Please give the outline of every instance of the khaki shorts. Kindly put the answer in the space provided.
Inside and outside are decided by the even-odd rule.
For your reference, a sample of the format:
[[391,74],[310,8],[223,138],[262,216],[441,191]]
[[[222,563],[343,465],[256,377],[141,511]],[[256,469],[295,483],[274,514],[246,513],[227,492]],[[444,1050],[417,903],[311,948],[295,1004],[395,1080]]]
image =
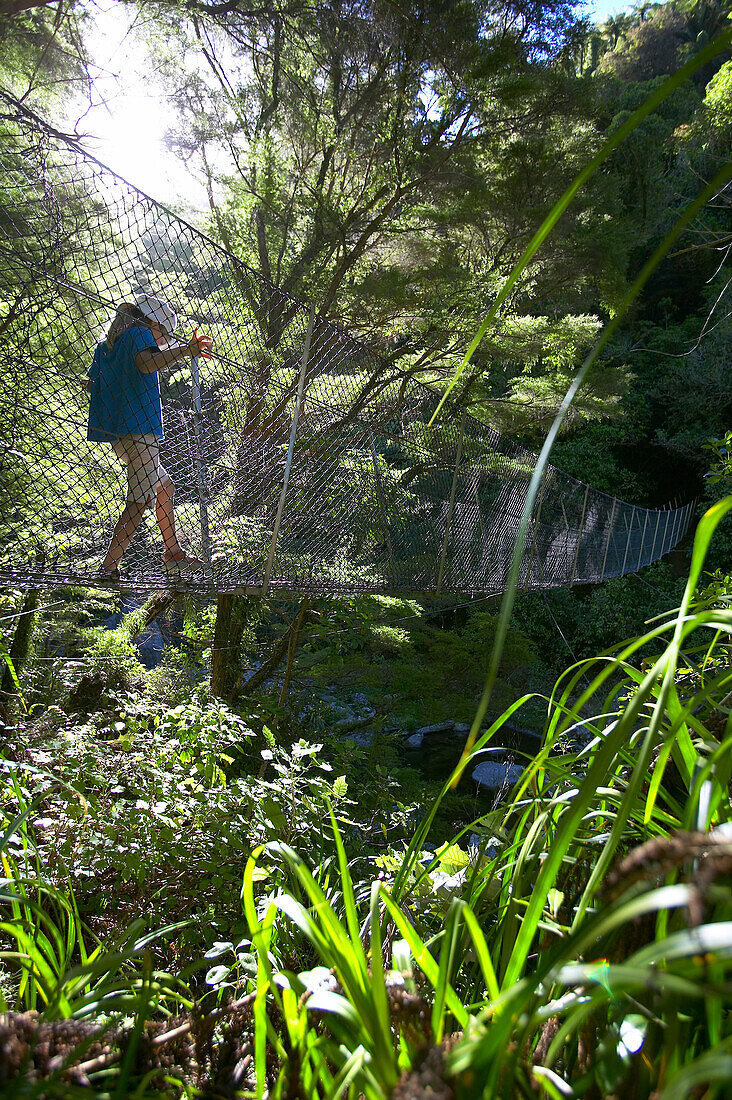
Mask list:
[[158,437],[152,433],[145,434],[127,434],[121,436],[111,444],[115,453],[127,468],[128,483],[126,501],[143,504],[148,504],[155,499],[159,485],[172,483],[170,477],[160,462]]

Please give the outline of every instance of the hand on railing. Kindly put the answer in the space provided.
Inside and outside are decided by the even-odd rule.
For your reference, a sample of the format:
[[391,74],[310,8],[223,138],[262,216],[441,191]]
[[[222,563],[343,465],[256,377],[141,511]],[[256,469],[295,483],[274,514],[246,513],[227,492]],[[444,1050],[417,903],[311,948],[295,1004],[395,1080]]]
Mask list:
[[207,359],[211,359],[212,341],[211,337],[205,334],[199,335],[196,327],[187,346],[191,356]]
[[89,392],[91,389],[91,379],[85,375],[82,375],[68,371],[58,371],[57,376],[67,381],[79,386],[83,390]]

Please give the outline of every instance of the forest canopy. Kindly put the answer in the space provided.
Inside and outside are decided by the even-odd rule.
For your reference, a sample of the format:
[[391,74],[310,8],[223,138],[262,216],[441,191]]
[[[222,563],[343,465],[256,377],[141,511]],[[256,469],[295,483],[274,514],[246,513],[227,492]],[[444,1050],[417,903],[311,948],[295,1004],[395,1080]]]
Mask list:
[[[283,3],[146,3],[124,6],[154,48],[148,62],[163,78],[179,116],[169,146],[205,178],[210,207],[203,224],[222,244],[284,290],[314,301],[320,312],[363,336],[395,364],[438,383],[452,374],[480,320],[533,233],[567,184],[652,88],[725,27],[729,5],[705,2],[644,5],[595,27],[579,7],[564,3]],[[639,128],[612,162],[584,189],[524,274],[474,357],[457,396],[473,413],[534,446],[541,438],[577,366],[660,236],[729,151],[728,62],[722,54]],[[624,334],[611,346],[574,408],[566,430],[577,441],[610,425],[617,445],[662,444],[698,465],[688,431],[710,408],[703,392],[719,361],[710,343],[724,332],[726,200],[722,194],[653,278]],[[2,81],[29,103],[58,118],[72,103],[84,133],[83,99],[93,95],[94,66],[84,43],[92,14],[82,3],[7,5],[0,38]],[[680,363],[688,364],[690,383],[681,393],[671,380]],[[727,409],[723,402],[719,423],[708,427],[719,435]],[[647,500],[664,489],[648,481]],[[566,458],[577,474],[571,447]]]

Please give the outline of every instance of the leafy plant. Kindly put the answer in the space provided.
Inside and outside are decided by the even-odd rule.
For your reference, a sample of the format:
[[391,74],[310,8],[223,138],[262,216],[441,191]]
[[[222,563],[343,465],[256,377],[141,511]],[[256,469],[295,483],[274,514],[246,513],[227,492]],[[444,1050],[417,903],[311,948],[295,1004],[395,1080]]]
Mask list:
[[[30,798],[29,787],[43,776],[33,767],[19,763],[2,762],[3,805],[15,805],[15,815],[3,821],[3,834],[0,840],[0,860],[4,874],[0,881],[0,966],[4,977],[2,1008],[4,1012],[19,1008],[35,1012],[49,1027],[56,1021],[94,1021],[92,1028],[80,1024],[61,1033],[60,1049],[69,1048],[39,1080],[18,1078],[4,1081],[4,1096],[67,1096],[71,1094],[66,1069],[131,1015],[140,1021],[157,1012],[173,1013],[193,1007],[189,992],[182,981],[153,967],[149,948],[156,938],[176,932],[181,926],[173,925],[150,934],[141,920],[133,921],[112,941],[103,945],[83,922],[73,892],[49,883],[42,852],[35,838],[33,824],[39,809],[57,793],[77,794],[66,784],[56,782],[39,797]],[[19,1052],[27,1038],[21,1030],[12,1038]],[[120,1072],[121,1089],[130,1076],[126,1058]],[[14,1016],[6,1016],[6,1029],[12,1036]],[[33,1050],[28,1048],[27,1057],[33,1061]]]
[[[258,960],[256,1024],[260,1095],[267,1077],[264,1060],[268,1043],[278,1054],[274,1096],[299,1087],[309,1096],[350,1090],[386,1098],[402,1071],[418,1076],[430,1050],[440,1049],[429,1065],[464,1096],[582,1095],[592,1085],[603,1093],[682,1095],[690,1080],[706,1081],[717,1096],[731,1038],[723,1002],[732,967],[732,818],[729,795],[732,768],[732,719],[726,699],[731,686],[732,614],[708,601],[692,603],[711,535],[732,504],[731,497],[700,523],[684,602],[680,610],[606,659],[584,662],[561,677],[550,705],[543,749],[528,765],[506,804],[471,826],[484,838],[473,858],[454,842],[423,863],[423,846],[435,807],[400,860],[378,859],[390,880],[375,879],[368,893],[357,890],[335,818],[330,816],[338,852],[338,894],[326,893],[295,850],[276,841],[252,853],[244,878],[244,907]],[[285,920],[312,944],[320,970],[275,969],[271,950]],[[300,887],[257,902],[257,868],[260,861],[286,863]],[[457,893],[448,904],[435,885],[436,872],[445,866],[461,870]],[[555,751],[565,732],[581,725],[586,742],[577,755]],[[638,670],[632,657],[650,643],[661,647],[655,660]],[[478,758],[515,706],[472,748],[470,760]],[[587,718],[586,706],[601,699],[602,712]],[[677,1012],[681,994],[687,1011]]]

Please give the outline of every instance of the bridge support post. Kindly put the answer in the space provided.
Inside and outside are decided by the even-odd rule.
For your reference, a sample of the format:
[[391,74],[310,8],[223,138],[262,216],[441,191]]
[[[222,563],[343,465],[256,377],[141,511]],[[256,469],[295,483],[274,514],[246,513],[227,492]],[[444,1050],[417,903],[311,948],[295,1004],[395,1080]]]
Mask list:
[[643,549],[644,545],[649,512],[645,509],[645,515],[642,534],[640,550],[639,549],[638,561],[636,565],[636,570],[642,567],[642,563]]
[[565,549],[564,547],[565,556],[568,549],[568,543],[570,531],[570,526],[566,511],[564,504],[564,500],[560,499],[562,511],[565,527]]
[[650,560],[649,564],[654,561],[655,553],[656,542],[660,523],[660,511],[658,511],[657,514],[656,526],[653,539]]
[[683,510],[680,522],[679,539],[685,537],[689,529],[695,509],[698,503],[698,498],[688,503]]
[[201,430],[202,410],[200,390],[200,381],[199,360],[197,356],[191,359],[191,368],[194,398],[194,435],[196,455],[196,467],[202,547],[206,576],[209,583],[213,584],[210,531],[208,509],[208,492],[206,472],[201,453]]
[[677,529],[681,515],[681,509],[677,507],[674,512],[674,518],[672,526],[669,544],[669,551],[675,546],[677,541],[676,537]]
[[280,526],[284,508],[293,456],[299,416],[303,398],[306,374],[310,355],[310,351],[316,311],[315,305],[311,305],[302,358],[296,398],[285,466],[284,478],[273,529],[272,538],[261,591],[261,596],[266,596],[268,592]]
[[397,579],[394,555],[389,531],[385,497],[379,464],[375,444],[375,438],[373,430],[370,430],[370,437],[372,460],[374,468],[376,488],[378,497],[383,530],[389,556],[390,568],[393,583],[396,587]]
[[577,539],[569,583],[570,588],[573,585],[575,577],[585,518],[590,485],[587,485],[585,489],[580,525],[578,530]]
[[437,580],[436,595],[439,596],[441,592],[447,552],[451,530],[459,471],[462,455],[466,415],[464,411],[461,421],[457,453],[453,474],[451,490],[445,528],[445,532],[440,559]]
[[666,514],[666,521],[664,526],[664,530],[662,538],[662,547],[660,555],[661,557],[665,555],[668,551],[668,547],[666,541],[666,537],[668,532],[668,528],[670,516],[670,508]]
[[527,570],[525,588],[528,592],[533,566],[538,529],[540,521],[546,485],[546,467],[544,468],[538,496],[538,505],[535,518],[533,523],[532,542],[529,561],[529,565]]
[[618,502],[614,497],[607,537],[605,544],[604,553],[601,576],[600,580],[604,580],[609,546],[614,528],[616,511]]
[[687,519],[688,505],[679,509],[678,521],[678,525],[675,531],[675,539],[676,545],[685,536],[687,525]]
[[621,576],[625,574],[625,570],[631,541],[633,524],[635,517],[636,508],[633,506],[631,514],[630,524],[627,530],[628,534],[627,535],[626,546],[621,571]]
[[486,537],[486,532],[482,516],[479,491],[479,482],[477,482],[474,491],[478,516],[479,527],[482,541],[485,541]]

